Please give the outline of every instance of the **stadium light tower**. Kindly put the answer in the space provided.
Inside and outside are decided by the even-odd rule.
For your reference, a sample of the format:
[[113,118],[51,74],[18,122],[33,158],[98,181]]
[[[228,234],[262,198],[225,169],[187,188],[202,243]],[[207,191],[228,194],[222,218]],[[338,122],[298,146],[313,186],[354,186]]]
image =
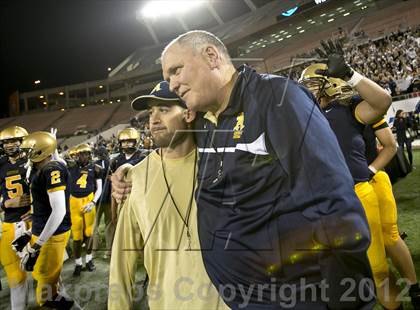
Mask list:
[[143,18],[147,19],[148,17],[153,19],[182,14],[192,10],[204,4],[207,1],[199,0],[154,0],[156,1],[151,1],[146,4],[140,11]]
[[175,17],[182,27],[185,32],[189,30],[186,24],[183,19],[183,15],[209,2],[211,0],[152,0],[147,3],[140,9],[136,13],[136,19],[144,23],[156,45],[160,43],[158,38],[152,26],[152,23],[148,22],[149,20],[164,19],[170,17]]

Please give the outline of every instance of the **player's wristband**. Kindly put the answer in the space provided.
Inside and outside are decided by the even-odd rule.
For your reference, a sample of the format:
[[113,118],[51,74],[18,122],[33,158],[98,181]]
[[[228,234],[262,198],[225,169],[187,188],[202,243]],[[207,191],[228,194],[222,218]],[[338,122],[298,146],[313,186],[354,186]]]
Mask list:
[[371,165],[368,166],[368,167],[370,171],[371,171],[375,174],[379,171],[374,167]]
[[42,246],[43,245],[37,242],[35,242],[32,246],[32,247],[35,251],[39,251],[41,248]]
[[347,81],[347,85],[348,84],[353,88],[364,78],[363,75],[362,75],[357,72],[353,70],[353,74],[351,78]]

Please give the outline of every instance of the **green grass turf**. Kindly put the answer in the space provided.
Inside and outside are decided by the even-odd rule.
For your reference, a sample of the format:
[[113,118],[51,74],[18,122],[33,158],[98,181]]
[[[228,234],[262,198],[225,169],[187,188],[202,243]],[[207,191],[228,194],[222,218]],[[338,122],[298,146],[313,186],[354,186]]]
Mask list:
[[[418,278],[420,277],[420,150],[413,151],[414,159],[414,166],[413,170],[408,177],[405,178],[394,184],[393,188],[395,197],[397,202],[398,214],[398,224],[400,232],[406,232],[408,236],[405,241],[410,250]],[[410,303],[404,302],[404,308],[405,310],[413,309]]]
[[409,235],[405,240],[411,252],[418,276],[420,276],[420,150],[416,150],[414,153],[414,165],[415,169],[411,172],[409,176],[396,183],[393,188],[395,197],[397,202],[398,212],[398,223],[400,232],[404,231]]
[[[414,152],[414,161],[416,169],[411,174],[394,185],[394,193],[397,201],[398,209],[398,222],[400,232],[405,231],[408,235],[407,239],[405,240],[411,251],[418,277],[420,274],[420,174],[420,149]],[[85,295],[79,302],[82,307],[87,310],[92,309],[97,310],[106,309],[107,294],[106,287],[108,280],[108,276],[109,260],[102,259],[103,253],[97,253],[97,258],[95,262],[98,270],[93,273],[83,272],[81,278],[75,279],[71,276],[74,267],[71,259],[66,262],[63,269],[62,278],[67,287],[67,291],[71,296],[77,290],[83,292],[86,287],[96,287],[96,289],[90,298]],[[9,309],[9,291],[4,273],[0,267],[0,276],[3,286],[3,291],[0,291],[0,310],[4,310]],[[34,309],[34,297],[32,293],[30,300],[31,304],[30,309]],[[405,310],[413,309],[409,303],[405,301],[404,306]],[[140,269],[137,279],[141,279],[144,275],[144,270]],[[137,309],[145,309],[144,305],[138,305]],[[374,309],[382,309],[382,307],[378,306]],[[103,228],[99,227],[102,233]]]

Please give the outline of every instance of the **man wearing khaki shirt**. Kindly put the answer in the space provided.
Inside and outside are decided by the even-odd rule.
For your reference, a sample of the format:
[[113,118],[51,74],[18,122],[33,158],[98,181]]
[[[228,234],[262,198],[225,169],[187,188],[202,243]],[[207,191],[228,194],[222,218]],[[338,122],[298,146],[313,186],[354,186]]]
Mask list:
[[144,254],[144,265],[150,280],[147,291],[149,307],[153,310],[192,309],[197,310],[228,309],[219,296],[207,275],[203,264],[197,230],[197,211],[194,196],[198,156],[192,132],[187,132],[195,116],[174,93],[170,93],[167,82],[160,82],[150,95],[137,98],[132,103],[134,109],[138,110],[149,109],[149,124],[154,141],[160,148],[151,153],[146,159],[130,169],[128,179],[132,184],[131,192],[122,207],[116,231],[112,252],[110,271],[110,292],[108,302],[108,309],[129,309],[133,308],[135,275],[137,262],[140,256]]

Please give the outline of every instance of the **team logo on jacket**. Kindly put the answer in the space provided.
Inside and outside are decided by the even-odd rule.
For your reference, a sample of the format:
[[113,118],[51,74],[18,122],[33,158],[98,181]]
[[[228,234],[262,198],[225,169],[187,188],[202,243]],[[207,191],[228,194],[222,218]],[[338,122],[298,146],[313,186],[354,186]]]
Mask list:
[[237,139],[241,138],[245,126],[244,125],[244,114],[242,111],[239,116],[237,118],[236,124],[234,128],[233,129],[233,139]]

